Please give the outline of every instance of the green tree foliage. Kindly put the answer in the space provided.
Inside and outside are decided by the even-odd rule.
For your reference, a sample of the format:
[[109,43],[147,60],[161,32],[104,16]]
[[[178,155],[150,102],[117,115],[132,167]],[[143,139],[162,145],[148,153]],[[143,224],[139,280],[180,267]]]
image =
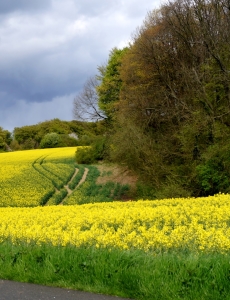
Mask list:
[[[228,158],[223,152],[230,137],[230,34],[230,8],[228,0],[219,1],[215,0],[175,0],[162,5],[160,9],[149,13],[142,26],[137,30],[129,49],[122,57],[121,64],[119,69],[120,79],[122,83],[116,107],[114,128],[116,132],[111,140],[111,155],[113,159],[125,163],[136,170],[158,190],[174,186],[178,189],[185,190],[194,195],[211,194],[221,191],[228,191],[230,174]],[[110,103],[104,100],[103,104]]]
[[106,138],[103,136],[98,136],[93,138],[88,146],[80,148],[77,149],[75,157],[78,164],[90,164],[104,159],[107,155],[107,147]]
[[34,149],[36,144],[35,140],[29,137],[30,138],[26,139],[21,148],[23,150],[27,150]]
[[19,127],[15,127],[13,135],[14,135],[14,141],[12,141],[12,150],[39,148],[41,142],[46,135],[50,133],[54,133],[58,134],[61,140],[62,146],[73,146],[80,145],[81,137],[84,136],[95,136],[104,133],[104,128],[103,121],[98,122],[94,123],[95,122],[70,121],[62,121],[58,119],[53,119],[53,120],[42,122],[35,125]]
[[108,62],[105,66],[101,66],[98,68],[99,74],[97,77],[100,83],[98,85],[96,89],[98,96],[98,104],[100,109],[105,112],[107,117],[111,117],[115,109],[116,102],[119,101],[120,90],[122,85],[122,81],[120,75],[120,70],[122,63],[122,58],[129,48],[120,49],[114,48],[110,51]]
[[[178,196],[187,194],[200,195],[212,194],[218,191],[228,191],[230,171],[228,167],[228,157],[224,155],[230,135],[230,37],[230,8],[228,0],[177,0],[169,1],[158,9],[149,13],[144,21],[142,26],[137,30],[129,47],[122,50],[114,48],[110,53],[107,65],[98,68],[100,74],[96,76],[97,83],[84,90],[87,97],[99,106],[109,120],[110,127],[107,143],[111,159],[124,163],[136,171],[156,190],[155,194],[161,197],[171,195],[172,190],[179,191]],[[90,139],[86,135],[85,142]]]
[[45,135],[41,141],[40,146],[40,148],[54,148],[62,146],[61,139],[60,135],[54,132],[55,133],[49,133]]
[[14,140],[11,141],[10,145],[10,149],[13,151],[21,150],[21,147],[18,142],[14,139]]
[[11,134],[8,130],[4,130],[1,126],[0,129],[0,149],[1,151],[5,151],[7,150],[7,146],[9,146],[9,143],[10,145],[12,138],[11,139]]
[[[34,141],[36,145],[35,147],[38,147],[43,137],[48,133],[54,132],[60,134],[67,134],[71,133],[71,128],[70,130],[71,125],[66,121],[62,121],[58,119],[53,119],[53,120],[42,122],[35,125],[19,127],[14,128],[14,139],[17,140],[20,145],[25,143],[28,139],[30,139]],[[76,131],[77,127],[76,125],[76,127],[72,126]]]
[[77,120],[87,120],[96,121],[105,119],[109,122],[116,108],[116,104],[119,100],[120,90],[121,90],[122,82],[120,75],[120,70],[122,63],[122,58],[128,50],[128,48],[121,49],[113,48],[110,53],[107,64],[98,67],[99,74],[95,76],[88,79],[85,84],[82,91],[78,94],[74,100],[74,115]]
[[0,136],[0,149],[3,149],[5,145],[5,144],[4,140],[2,136]]
[[199,163],[196,168],[198,189],[200,189],[200,193],[205,196],[211,194],[215,194],[219,192],[230,192],[229,176],[230,172],[230,144],[228,139],[224,141],[220,141],[209,146],[203,154],[199,161]]

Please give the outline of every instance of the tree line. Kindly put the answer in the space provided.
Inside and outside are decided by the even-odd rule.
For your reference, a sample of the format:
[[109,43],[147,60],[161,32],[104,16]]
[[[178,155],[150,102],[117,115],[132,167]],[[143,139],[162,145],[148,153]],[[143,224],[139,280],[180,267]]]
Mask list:
[[26,150],[40,148],[46,148],[63,147],[70,146],[87,145],[91,144],[97,135],[103,134],[104,128],[102,121],[96,123],[94,122],[86,122],[74,120],[72,121],[64,121],[57,119],[42,122],[34,125],[18,127],[15,127],[12,133],[0,127],[0,151],[9,151]]
[[137,172],[144,182],[148,182],[157,197],[194,196],[211,195],[220,192],[229,192],[230,158],[230,16],[230,0],[177,0],[168,2],[157,9],[148,13],[142,25],[137,29],[129,46],[123,49],[112,48],[106,65],[98,67],[98,73],[87,81],[82,91],[74,100],[75,119],[103,120],[106,130],[106,137],[103,141],[103,156],[107,159],[125,164]]

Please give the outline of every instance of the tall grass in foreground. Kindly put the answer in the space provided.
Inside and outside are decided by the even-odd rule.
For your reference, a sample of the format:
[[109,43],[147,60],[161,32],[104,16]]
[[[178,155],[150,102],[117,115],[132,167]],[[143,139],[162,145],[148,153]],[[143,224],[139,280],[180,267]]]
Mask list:
[[197,254],[190,252],[182,251],[167,253],[156,254],[139,251],[126,251],[90,248],[75,248],[70,246],[64,247],[54,247],[47,245],[38,246],[31,244],[30,245],[22,244],[14,245],[9,242],[0,243],[0,278],[75,289],[99,293],[109,294],[136,299],[150,300],[159,299],[197,299],[217,300],[230,299],[230,253],[225,254],[215,253],[207,254],[203,253]]

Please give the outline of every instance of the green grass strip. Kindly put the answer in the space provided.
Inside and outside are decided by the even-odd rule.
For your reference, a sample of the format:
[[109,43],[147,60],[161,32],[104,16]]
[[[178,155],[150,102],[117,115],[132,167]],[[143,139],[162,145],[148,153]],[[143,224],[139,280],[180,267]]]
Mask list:
[[83,175],[85,170],[84,166],[80,165],[75,166],[79,169],[78,173],[76,175],[71,182],[71,183],[68,184],[69,188],[72,190],[74,190],[80,181]]
[[[74,190],[72,194],[64,200],[63,205],[72,205],[77,204],[79,205],[89,203],[107,202],[111,202],[115,199],[120,200],[125,193],[129,190],[129,185],[122,185],[118,183],[110,182],[103,184],[97,184],[96,181],[100,174],[99,170],[95,166],[88,165],[84,165],[84,167],[89,169],[86,179],[78,188]],[[72,182],[68,185],[72,189],[79,182],[83,175],[82,165],[79,165],[79,171]]]
[[230,299],[230,253],[226,254],[214,253],[207,254],[186,252],[181,251],[155,255],[138,251],[121,251],[114,249],[99,249],[83,247],[79,248],[75,248],[70,246],[64,247],[54,247],[47,245],[42,246],[21,244],[22,245],[14,245],[9,242],[5,242],[0,245],[0,278],[75,289],[105,294],[115,295],[139,300],[172,299],[174,300],[181,299],[189,300],[194,299],[210,300],[211,299],[219,300]]

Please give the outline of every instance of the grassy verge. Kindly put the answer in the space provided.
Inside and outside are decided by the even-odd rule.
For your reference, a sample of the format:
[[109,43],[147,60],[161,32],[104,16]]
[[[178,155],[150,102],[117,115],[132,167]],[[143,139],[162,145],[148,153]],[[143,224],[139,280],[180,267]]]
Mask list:
[[54,247],[47,245],[40,246],[23,244],[19,245],[14,245],[9,242],[0,243],[0,278],[63,287],[99,293],[115,295],[135,299],[151,300],[158,299],[209,299],[230,299],[230,254],[222,254],[218,253],[206,254],[198,254],[182,252],[174,252],[154,255],[150,253],[147,254],[140,251],[125,251],[89,248],[58,247]]
[[[64,205],[83,204],[90,203],[107,202],[111,202],[114,200],[120,200],[128,192],[130,187],[126,184],[127,185],[122,185],[122,184],[109,181],[103,184],[97,184],[96,182],[101,172],[95,166],[87,165],[83,165],[89,170],[87,176],[85,180],[70,196],[65,199],[63,203]],[[73,180],[69,185],[70,188],[76,187],[76,183],[78,183],[82,177],[84,172],[82,165],[79,165],[79,173],[75,176]]]

